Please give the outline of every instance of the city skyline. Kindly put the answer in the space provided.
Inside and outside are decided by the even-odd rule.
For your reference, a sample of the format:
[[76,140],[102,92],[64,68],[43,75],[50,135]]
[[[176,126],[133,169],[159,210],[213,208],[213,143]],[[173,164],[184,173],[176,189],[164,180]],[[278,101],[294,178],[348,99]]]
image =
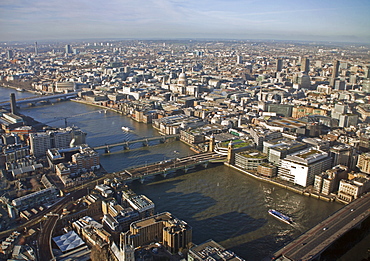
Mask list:
[[185,1],[181,0],[111,1],[107,4],[100,1],[53,1],[38,0],[30,2],[22,0],[10,1],[6,0],[0,3],[0,19],[2,26],[0,33],[0,41],[49,40],[101,38],[132,38],[151,39],[201,38],[246,39],[265,39],[286,40],[351,42],[370,43],[370,32],[368,28],[370,24],[368,13],[370,9],[370,2],[363,0],[347,1],[325,2],[316,0],[308,2],[285,0],[279,2],[275,1],[233,0],[229,1],[221,0]]

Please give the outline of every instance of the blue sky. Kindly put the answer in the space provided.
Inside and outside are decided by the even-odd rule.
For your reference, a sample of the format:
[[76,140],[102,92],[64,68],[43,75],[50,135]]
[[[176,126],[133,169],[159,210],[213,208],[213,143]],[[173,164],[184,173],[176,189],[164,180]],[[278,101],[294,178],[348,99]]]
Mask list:
[[62,0],[0,0],[0,41],[27,40],[31,41],[97,38],[154,38],[158,39],[181,38],[275,39],[279,40],[346,41],[370,43],[370,0],[308,0],[304,1],[298,0],[192,0]]

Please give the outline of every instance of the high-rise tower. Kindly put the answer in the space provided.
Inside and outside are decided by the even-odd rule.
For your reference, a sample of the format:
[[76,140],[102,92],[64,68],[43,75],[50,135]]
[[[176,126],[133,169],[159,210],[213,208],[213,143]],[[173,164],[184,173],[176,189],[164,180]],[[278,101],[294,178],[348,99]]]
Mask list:
[[335,60],[333,64],[332,78],[334,78],[338,77],[339,73],[339,69],[340,63],[338,60]]
[[35,54],[37,57],[38,53],[38,49],[37,42],[35,42]]
[[309,72],[310,68],[310,61],[309,59],[305,57],[305,58],[302,59],[301,67],[301,71],[307,73]]
[[276,70],[277,72],[281,72],[282,71],[283,63],[282,59],[277,59],[276,66]]

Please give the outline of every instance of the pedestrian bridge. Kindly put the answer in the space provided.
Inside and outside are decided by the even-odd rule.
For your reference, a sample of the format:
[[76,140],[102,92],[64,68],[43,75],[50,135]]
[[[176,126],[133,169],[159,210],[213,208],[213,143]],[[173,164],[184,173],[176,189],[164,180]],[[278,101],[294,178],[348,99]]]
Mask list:
[[105,149],[105,153],[110,153],[112,148],[121,146],[123,150],[129,150],[131,145],[138,143],[140,143],[144,146],[150,146],[150,141],[159,141],[162,143],[166,142],[167,140],[174,139],[178,139],[180,136],[180,134],[174,134],[172,135],[166,135],[154,137],[136,139],[136,140],[125,141],[109,144],[93,147],[94,151],[95,150]]
[[[27,104],[35,104],[39,102],[55,100],[62,99],[69,99],[77,97],[78,92],[73,92],[69,93],[52,95],[39,96],[35,97],[20,99],[16,100],[16,105]],[[0,105],[1,106],[3,107],[10,106],[10,102],[1,102]]]

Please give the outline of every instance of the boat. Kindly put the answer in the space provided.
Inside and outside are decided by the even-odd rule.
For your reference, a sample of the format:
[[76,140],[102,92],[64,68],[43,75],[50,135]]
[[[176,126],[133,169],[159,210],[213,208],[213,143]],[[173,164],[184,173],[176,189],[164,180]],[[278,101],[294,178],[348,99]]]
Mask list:
[[16,88],[16,91],[20,92],[24,92],[26,90],[22,88]]
[[288,224],[292,224],[293,222],[292,218],[291,218],[288,216],[283,214],[276,210],[272,209],[268,210],[268,213],[281,221],[282,221]]
[[132,128],[125,126],[123,126],[121,127],[123,131],[128,132],[133,131],[133,129],[130,129]]

